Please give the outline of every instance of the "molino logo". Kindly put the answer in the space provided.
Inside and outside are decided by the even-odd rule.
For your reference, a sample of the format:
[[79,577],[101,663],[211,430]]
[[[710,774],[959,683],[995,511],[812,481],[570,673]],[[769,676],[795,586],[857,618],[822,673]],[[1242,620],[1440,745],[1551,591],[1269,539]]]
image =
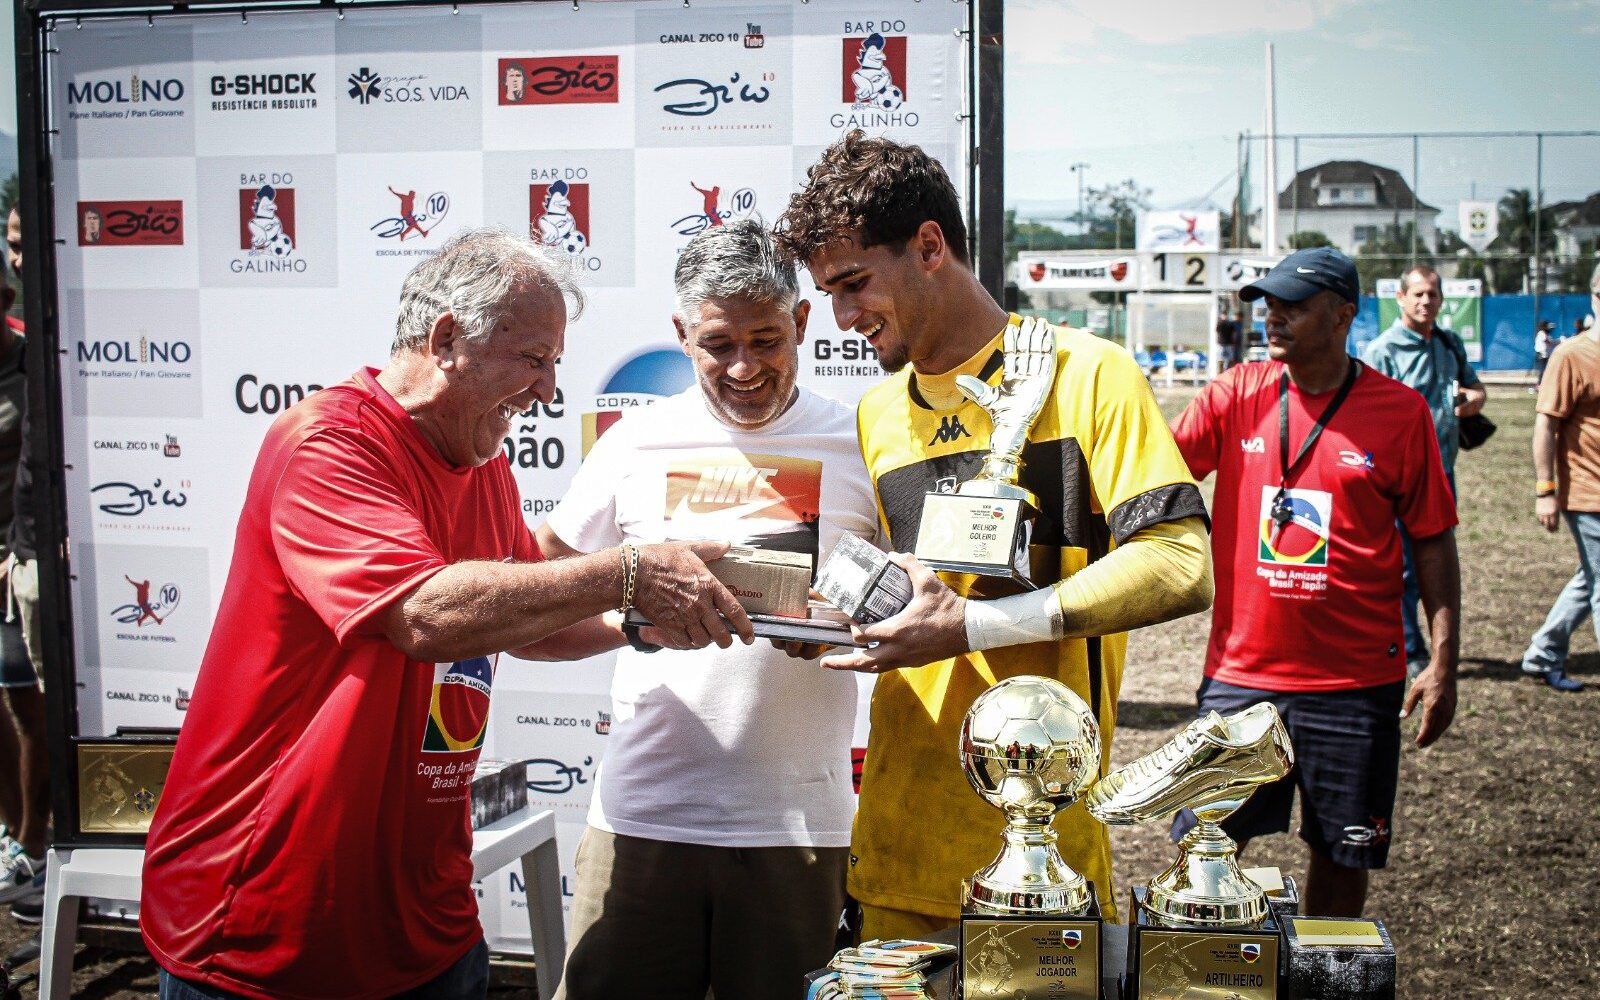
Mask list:
[[579,56],[535,56],[499,59],[497,70],[497,99],[500,106],[518,106],[564,104],[617,104],[619,100],[618,56],[614,55],[583,55]]
[[[841,78],[841,102],[849,105],[850,113],[832,115],[831,123],[834,127],[883,126],[917,126],[921,117],[914,111],[904,110],[908,99],[907,44],[905,21],[879,21],[847,22],[845,36],[842,40]],[[866,35],[850,34],[866,30]]]
[[170,246],[183,244],[183,203],[179,200],[155,201],[102,201],[77,203],[79,247],[98,246]]
[[546,245],[565,252],[586,271],[598,271],[602,265],[601,258],[590,254],[590,186],[587,182],[570,183],[565,180],[554,180],[547,183],[532,183],[529,188],[530,235]]
[[426,753],[453,753],[475,750],[481,747],[485,738],[494,670],[493,664],[486,656],[447,664],[435,664],[435,678],[422,750]]
[[1278,487],[1267,485],[1262,488],[1258,558],[1260,562],[1315,567],[1327,567],[1332,507],[1332,494],[1323,491],[1300,489],[1288,489],[1286,500],[1290,516],[1286,523],[1279,525],[1272,517],[1273,502],[1278,492]]

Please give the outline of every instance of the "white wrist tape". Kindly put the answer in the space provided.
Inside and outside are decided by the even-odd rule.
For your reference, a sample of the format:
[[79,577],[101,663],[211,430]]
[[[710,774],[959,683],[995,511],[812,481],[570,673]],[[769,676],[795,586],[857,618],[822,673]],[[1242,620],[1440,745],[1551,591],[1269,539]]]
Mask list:
[[968,600],[965,605],[965,627],[969,650],[976,651],[1035,642],[1059,641],[1065,634],[1064,615],[1054,587],[986,601]]

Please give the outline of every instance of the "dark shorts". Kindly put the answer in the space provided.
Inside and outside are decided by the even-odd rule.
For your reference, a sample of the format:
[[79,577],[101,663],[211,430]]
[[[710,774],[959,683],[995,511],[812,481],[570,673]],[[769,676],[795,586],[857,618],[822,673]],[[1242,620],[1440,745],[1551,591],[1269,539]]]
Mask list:
[[[488,945],[481,939],[474,947],[443,973],[423,985],[395,996],[392,1000],[483,1000],[487,997],[490,966]],[[203,984],[199,984],[173,976],[163,968],[159,973],[159,1000],[245,1000],[237,995]]]
[[[1302,811],[1301,839],[1339,865],[1361,869],[1383,869],[1390,845],[1400,757],[1400,711],[1406,686],[1403,682],[1349,691],[1306,693],[1271,692],[1235,686],[1206,678],[1197,693],[1200,712],[1216,711],[1226,716],[1263,701],[1272,701],[1285,721],[1297,762],[1285,779],[1257,788],[1248,801],[1220,825],[1235,840],[1288,831],[1295,788],[1300,790]],[[1185,809],[1175,820],[1171,836],[1176,840],[1195,824],[1192,813]]]
[[6,622],[0,614],[0,688],[37,687],[38,677],[28,654],[20,622],[16,621]]

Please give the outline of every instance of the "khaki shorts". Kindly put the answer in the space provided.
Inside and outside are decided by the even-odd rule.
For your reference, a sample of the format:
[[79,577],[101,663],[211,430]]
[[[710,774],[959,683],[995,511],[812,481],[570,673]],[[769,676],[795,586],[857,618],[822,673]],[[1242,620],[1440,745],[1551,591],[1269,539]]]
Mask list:
[[[5,622],[14,626],[20,624],[21,638],[26,653],[25,661],[31,664],[34,684],[41,685],[44,674],[39,602],[38,560],[21,561],[13,555],[4,562],[5,588],[7,596]],[[9,687],[27,686],[27,668],[20,663],[14,662],[25,658],[10,655],[11,651],[0,644],[0,656],[5,662],[0,668],[0,686]]]
[[734,848],[665,842],[608,833],[589,827],[585,831],[576,856],[577,881],[565,974],[553,1000],[604,1000],[647,996],[655,1000],[705,1000],[709,987],[718,1000],[792,1000],[802,994],[805,973],[825,966],[831,957],[844,900],[848,848],[778,847]]

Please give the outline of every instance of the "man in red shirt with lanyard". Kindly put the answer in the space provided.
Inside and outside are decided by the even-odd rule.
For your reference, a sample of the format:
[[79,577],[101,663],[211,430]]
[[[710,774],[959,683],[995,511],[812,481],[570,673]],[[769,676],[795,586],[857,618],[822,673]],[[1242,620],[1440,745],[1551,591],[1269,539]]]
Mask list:
[[753,640],[748,619],[700,560],[721,556],[725,542],[629,545],[542,563],[501,445],[518,413],[553,400],[570,299],[582,302],[566,255],[509,233],[478,229],[458,236],[406,275],[391,358],[309,398],[277,417],[262,443],[240,517],[228,579],[147,845],[140,921],[145,941],[161,969],[162,1000],[406,997],[410,1000],[477,1000],[486,992],[488,964],[472,882],[469,788],[482,746],[499,651],[522,651],[554,634],[610,628],[609,646],[624,643],[620,622],[587,622],[608,609],[633,605],[666,629],[657,643],[684,648]]
[[[1323,916],[1359,916],[1365,901],[1369,872],[1386,864],[1399,763],[1400,719],[1422,704],[1417,745],[1428,746],[1449,727],[1455,708],[1460,574],[1452,529],[1457,519],[1427,405],[1418,393],[1349,357],[1345,341],[1360,298],[1356,266],[1337,249],[1319,248],[1295,252],[1239,294],[1244,302],[1266,299],[1268,362],[1234,366],[1201,392],[1175,423],[1174,437],[1197,480],[1216,471],[1213,543],[1217,591],[1203,682],[1198,693],[1200,710],[1227,713],[1270,699],[1283,715],[1293,741],[1297,765],[1287,777],[1260,790],[1223,825],[1242,845],[1256,835],[1286,831],[1296,787],[1302,795],[1302,837],[1311,849],[1304,911]],[[1396,519],[1412,535],[1432,646],[1430,663],[1406,693],[1406,663],[1398,607],[1401,597],[1401,541]],[[1174,825],[1175,838],[1194,823],[1187,812]]]

